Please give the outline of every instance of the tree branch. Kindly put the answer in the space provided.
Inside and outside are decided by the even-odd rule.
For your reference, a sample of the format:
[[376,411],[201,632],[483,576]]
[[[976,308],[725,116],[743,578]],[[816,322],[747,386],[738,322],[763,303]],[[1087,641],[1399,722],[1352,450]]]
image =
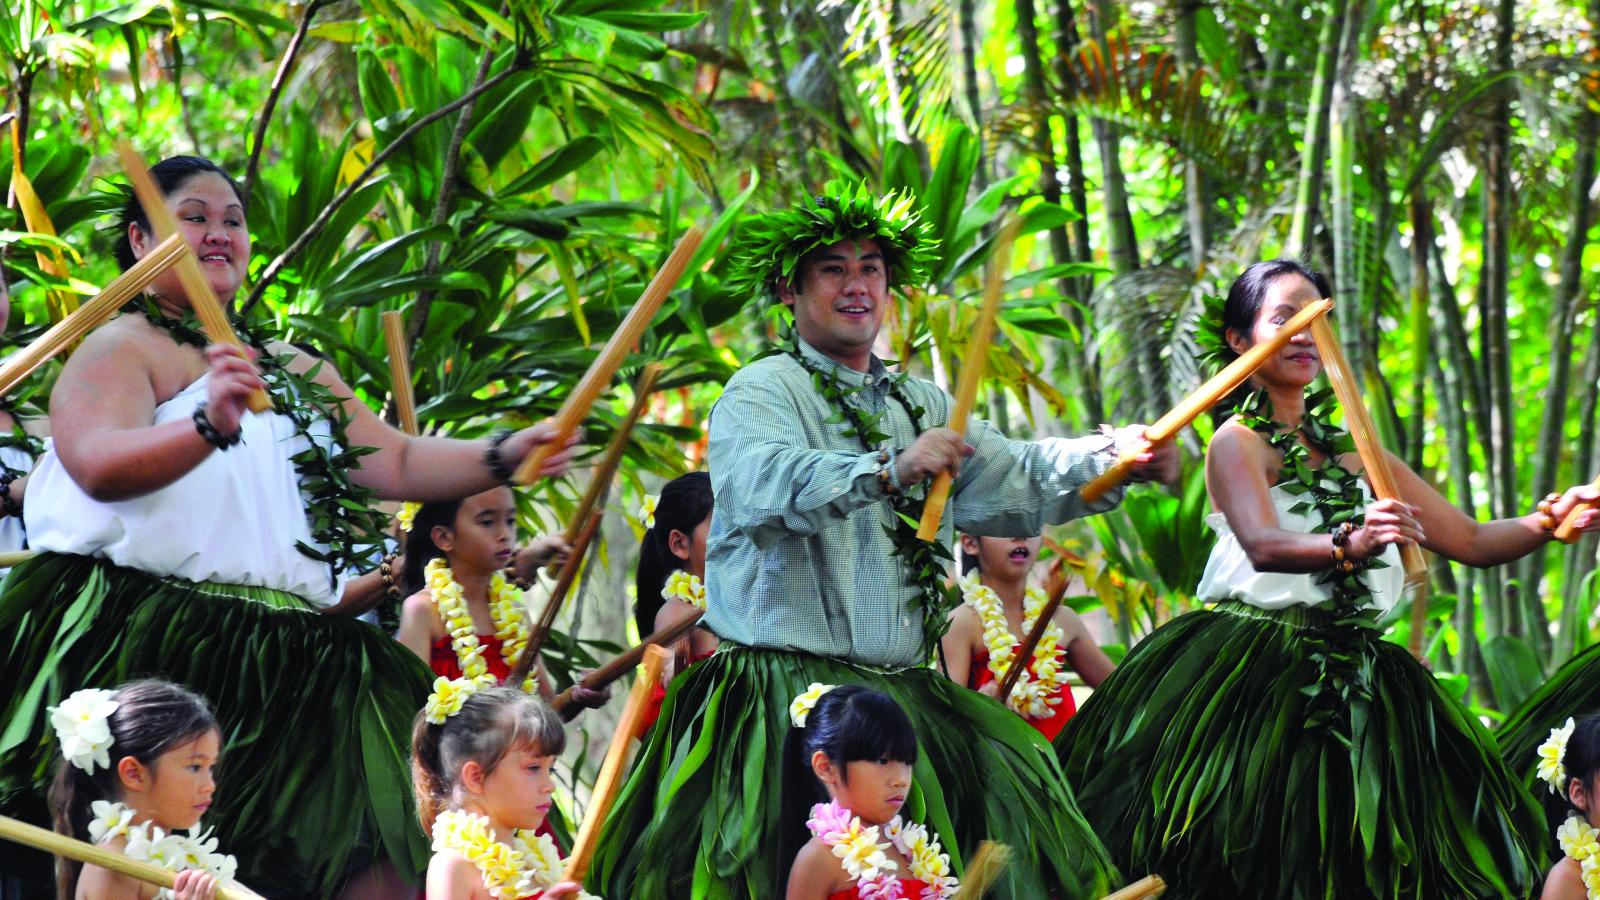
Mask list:
[[325,4],[326,0],[310,0],[286,49],[270,88],[269,95],[256,124],[243,183],[243,192],[246,199],[250,196],[258,173],[259,159],[266,131],[290,71],[307,34],[313,16]]

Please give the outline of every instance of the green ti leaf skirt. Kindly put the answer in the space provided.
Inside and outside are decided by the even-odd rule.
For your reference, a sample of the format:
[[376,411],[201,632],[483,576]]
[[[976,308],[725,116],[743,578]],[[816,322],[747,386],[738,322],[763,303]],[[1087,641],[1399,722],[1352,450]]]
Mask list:
[[[209,699],[221,724],[223,749],[214,804],[203,824],[216,827],[221,850],[240,859],[239,881],[272,898],[331,898],[348,875],[385,856],[413,881],[428,863],[429,844],[413,814],[409,758],[410,725],[429,693],[430,672],[414,654],[366,622],[316,613],[297,597],[268,589],[168,580],[82,556],[43,554],[11,570],[0,596],[0,794],[0,811],[49,827],[45,796],[60,755],[45,710],[80,688],[108,688],[139,677],[159,677],[185,685]],[[0,862],[6,874],[49,876],[49,859],[4,845]]]
[[1562,726],[1568,717],[1580,720],[1589,715],[1600,713],[1600,644],[1595,644],[1574,656],[1508,715],[1495,732],[1503,760],[1513,775],[1520,778],[1531,793],[1540,799],[1546,812],[1546,838],[1551,854],[1560,855],[1553,832],[1570,815],[1565,798],[1553,794],[1547,784],[1537,778],[1538,747],[1548,739],[1551,730]]
[[912,719],[920,746],[904,814],[909,819],[930,825],[958,870],[985,838],[1008,844],[1015,854],[1004,878],[987,897],[1020,900],[1099,898],[1121,879],[1079,813],[1047,743],[1015,713],[929,669],[886,674],[829,658],[724,644],[724,649],[675,679],[646,745],[624,785],[604,829],[588,887],[606,897],[651,900],[780,897],[794,856],[809,837],[804,824],[812,803],[824,798],[802,756],[789,716],[789,703],[812,683],[864,683],[893,697]]
[[[1055,739],[1060,760],[1090,823],[1129,877],[1157,871],[1180,898],[1338,898],[1524,898],[1543,872],[1545,836],[1535,800],[1505,768],[1491,735],[1400,646],[1377,638],[1369,613],[1345,621],[1306,607],[1270,613],[1235,601],[1175,618],[1138,645]],[[1341,686],[1326,677],[1330,669],[1352,674]]]

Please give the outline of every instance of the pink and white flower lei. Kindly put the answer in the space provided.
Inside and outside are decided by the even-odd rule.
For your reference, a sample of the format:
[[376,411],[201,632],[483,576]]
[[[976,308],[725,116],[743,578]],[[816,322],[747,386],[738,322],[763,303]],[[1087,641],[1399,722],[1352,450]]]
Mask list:
[[[960,882],[951,874],[949,855],[942,852],[939,842],[929,836],[926,825],[903,824],[899,815],[882,826],[883,841],[879,840],[880,826],[863,826],[859,818],[836,801],[814,804],[806,824],[811,833],[839,858],[842,868],[856,883],[857,893],[861,900],[946,900],[955,896]],[[891,845],[909,860],[909,876],[927,885],[918,898],[906,898],[896,863],[886,855]]]

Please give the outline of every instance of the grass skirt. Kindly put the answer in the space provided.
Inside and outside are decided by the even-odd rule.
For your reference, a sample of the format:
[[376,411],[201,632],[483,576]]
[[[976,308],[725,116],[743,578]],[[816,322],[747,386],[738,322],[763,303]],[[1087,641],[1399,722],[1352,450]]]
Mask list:
[[1231,601],[1212,611],[1195,611],[1161,627],[1134,650],[1055,739],[1064,769],[1091,824],[1129,876],[1156,870],[1182,898],[1429,898],[1525,897],[1543,869],[1544,825],[1533,800],[1503,766],[1487,729],[1439,689],[1433,677],[1400,646],[1378,639],[1367,615],[1344,621],[1310,608],[1268,612]]
[[1513,775],[1524,783],[1532,794],[1542,800],[1547,816],[1547,833],[1552,849],[1556,846],[1551,836],[1569,813],[1565,798],[1554,795],[1546,783],[1537,778],[1537,748],[1548,739],[1551,730],[1563,725],[1568,717],[1580,720],[1589,715],[1600,713],[1600,643],[1590,647],[1573,657],[1508,715],[1495,733],[1502,759]]
[[958,870],[983,838],[1003,842],[1014,850],[1011,866],[990,897],[1033,900],[1101,897],[1118,877],[1104,849],[1088,829],[1046,744],[1031,726],[999,704],[927,669],[885,674],[834,659],[723,644],[724,648],[674,681],[645,748],[625,784],[603,832],[589,886],[607,897],[653,900],[780,897],[794,856],[809,836],[804,825],[811,804],[822,797],[799,748],[798,730],[791,727],[788,705],[813,682],[866,684],[893,697],[912,719],[920,746],[904,814],[933,828]]
[[0,683],[8,686],[0,705],[0,810],[46,825],[45,794],[60,756],[44,710],[78,688],[109,687],[138,677],[159,677],[185,685],[209,699],[221,724],[223,749],[214,806],[204,822],[216,826],[221,850],[239,858],[241,882],[271,897],[330,897],[354,867],[386,856],[413,881],[426,865],[430,848],[414,817],[409,772],[410,724],[429,693],[429,670],[404,647],[362,621],[316,613],[295,597],[267,589],[170,581],[82,556],[43,554],[13,569],[0,594]]

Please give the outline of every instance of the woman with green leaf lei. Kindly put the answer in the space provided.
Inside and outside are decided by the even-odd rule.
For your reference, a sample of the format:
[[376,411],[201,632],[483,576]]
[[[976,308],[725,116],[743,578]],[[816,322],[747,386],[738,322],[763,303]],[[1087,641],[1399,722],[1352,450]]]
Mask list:
[[[442,500],[478,493],[500,482],[548,430],[536,428],[483,442],[408,437],[382,423],[333,373],[285,344],[240,331],[253,350],[208,345],[196,327],[184,288],[170,270],[152,282],[146,300],[91,334],[67,362],[50,397],[54,443],[31,475],[25,512],[37,557],[13,569],[0,596],[0,722],[0,804],[6,813],[42,820],[49,754],[45,709],[60,702],[65,687],[110,687],[130,677],[161,676],[202,693],[221,711],[229,758],[220,773],[219,837],[239,853],[241,881],[273,897],[398,896],[391,869],[415,879],[430,855],[410,811],[409,726],[429,692],[429,671],[408,650],[340,605],[341,581],[379,539],[386,519],[370,511],[373,496]],[[152,171],[215,293],[229,304],[240,286],[251,254],[242,198],[227,173],[202,158],[174,157]],[[117,257],[124,270],[155,245],[144,212],[129,198]],[[265,387],[273,409],[250,413],[247,398]],[[554,453],[544,475],[564,468],[569,451]]]
[[[1179,617],[1139,644],[1060,734],[1056,746],[1091,824],[1130,875],[1153,868],[1183,897],[1406,898],[1525,897],[1540,870],[1546,836],[1532,799],[1500,762],[1491,736],[1401,645],[1383,639],[1383,617],[1399,596],[1402,577],[1396,546],[1411,541],[1468,565],[1487,566],[1515,559],[1550,539],[1538,515],[1480,523],[1466,517],[1397,459],[1391,460],[1404,499],[1373,502],[1348,435],[1329,423],[1329,392],[1306,393],[1322,368],[1308,332],[1266,362],[1252,379],[1253,391],[1218,428],[1207,453],[1206,474],[1218,539],[1196,595],[1216,606]],[[1302,306],[1331,293],[1325,279],[1291,260],[1253,264],[1233,285],[1214,333],[1226,356],[1271,336]],[[1583,493],[1574,488],[1557,508],[1568,509]]]
[[[1118,876],[1080,815],[1043,738],[1012,712],[929,667],[954,601],[943,580],[953,526],[1001,534],[1036,534],[1043,524],[1098,512],[1121,495],[1092,507],[1082,503],[1077,489],[1111,465],[1116,450],[1107,436],[1015,442],[980,420],[963,436],[943,426],[953,401],[933,383],[893,372],[872,353],[894,287],[919,284],[931,249],[912,198],[831,185],[829,193],[799,207],[753,218],[742,230],[742,274],[729,289],[762,290],[794,313],[793,342],[743,368],[728,382],[709,420],[709,457],[714,499],[706,552],[707,628],[721,639],[717,652],[673,682],[639,763],[619,795],[596,855],[593,883],[608,895],[650,900],[778,897],[794,854],[809,837],[804,826],[813,791],[809,769],[785,754],[797,751],[788,704],[814,684],[863,684],[893,697],[912,719],[920,749],[905,814],[934,831],[958,870],[983,838],[1009,844],[1015,856],[992,896],[1002,898],[1101,897]],[[939,541],[923,542],[914,535],[926,484],[940,470],[958,469]],[[1146,459],[1146,478],[1176,474],[1176,453]]]

